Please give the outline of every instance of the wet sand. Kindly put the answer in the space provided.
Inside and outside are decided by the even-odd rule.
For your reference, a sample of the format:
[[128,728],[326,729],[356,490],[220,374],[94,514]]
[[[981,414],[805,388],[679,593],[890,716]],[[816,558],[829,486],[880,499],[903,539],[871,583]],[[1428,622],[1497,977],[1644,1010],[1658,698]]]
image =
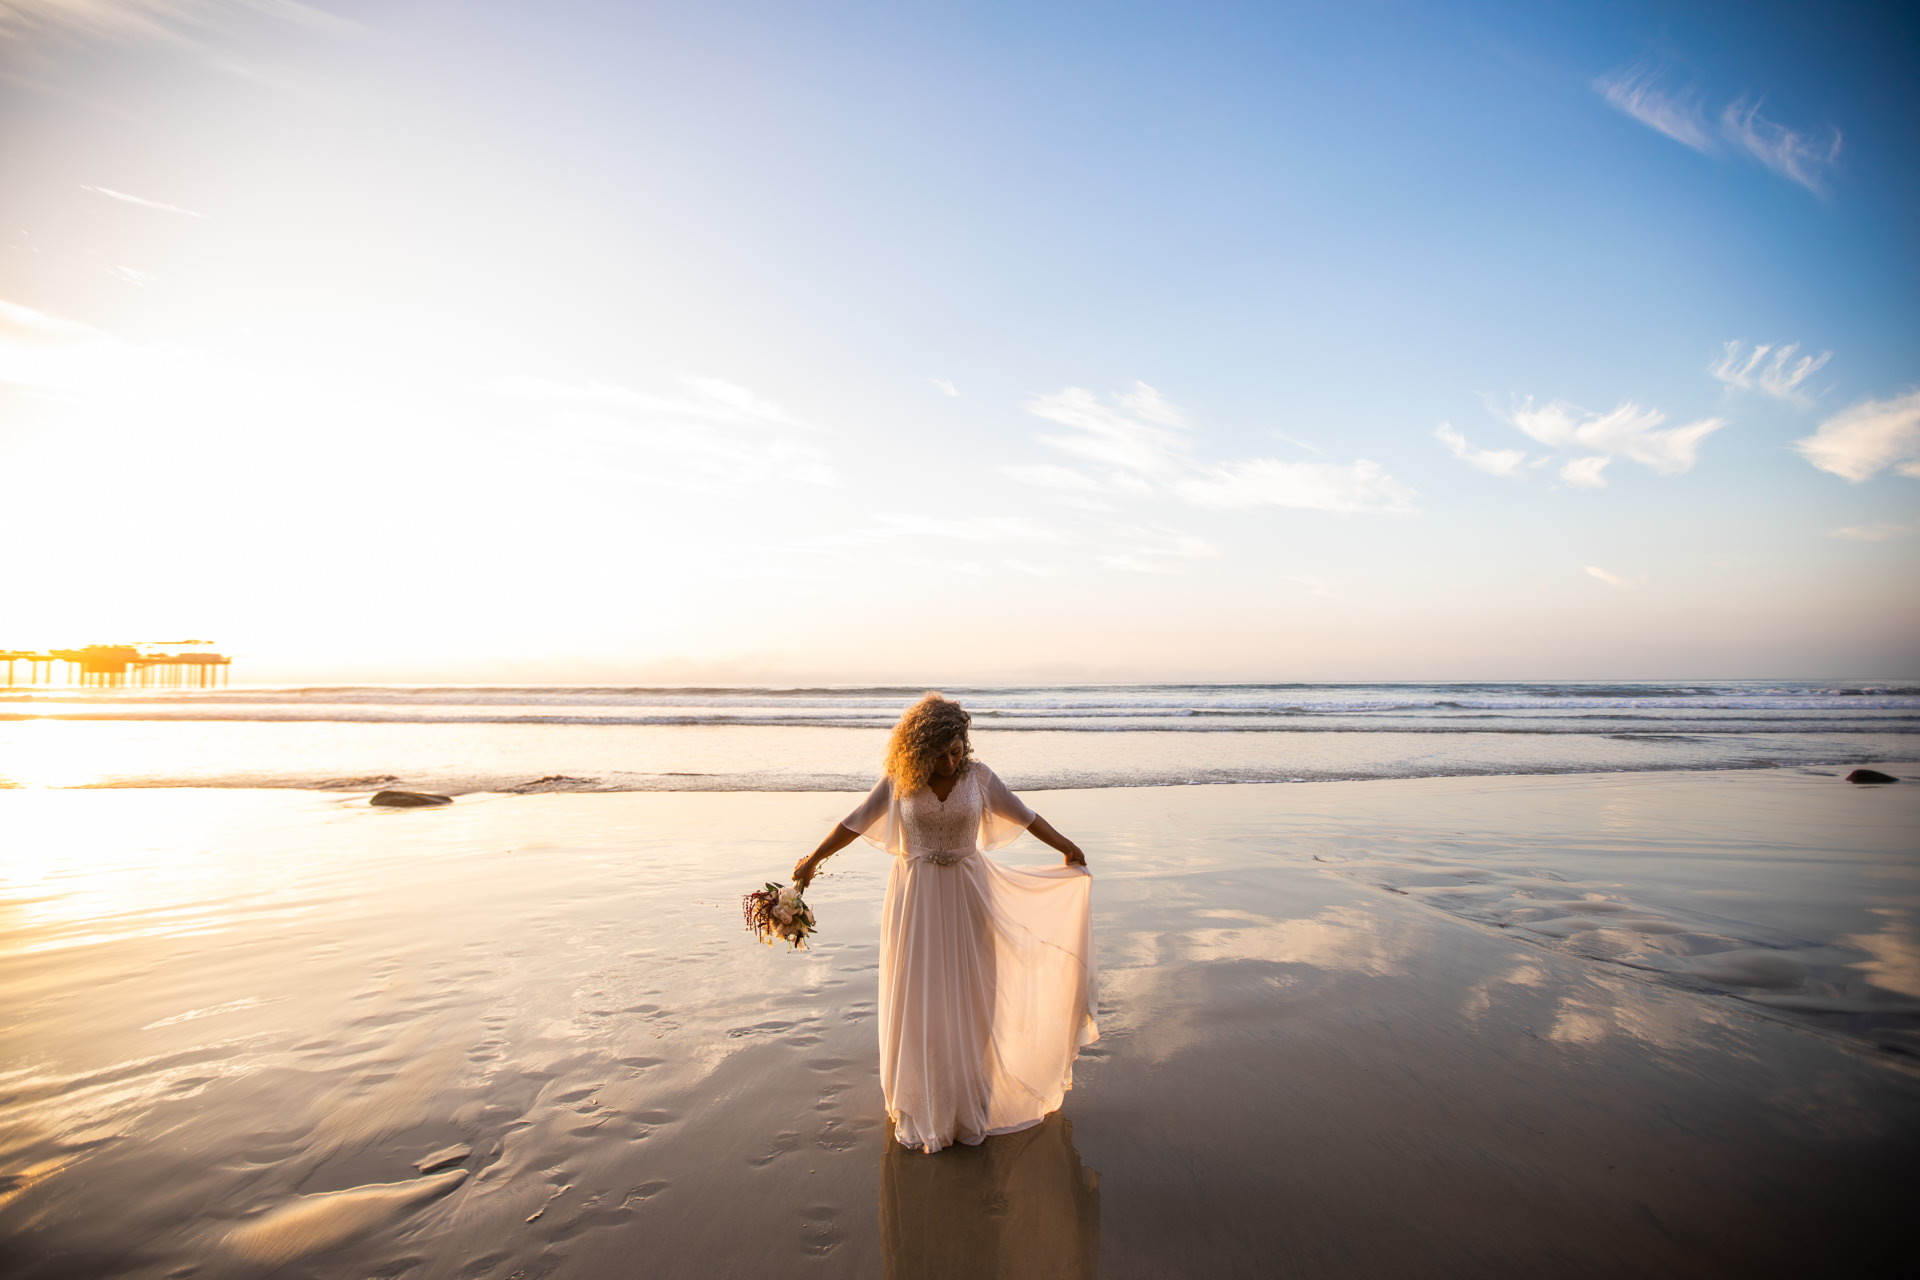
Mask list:
[[[1095,870],[1102,1029],[1061,1115],[1036,1131],[924,1158],[888,1144],[876,1080],[873,1010],[882,858],[849,849],[810,894],[825,930],[809,954],[758,948],[739,925],[738,894],[788,868],[851,803],[832,793],[474,795],[435,811],[373,811],[362,795],[194,790],[0,792],[0,1269],[10,1276],[700,1276],[718,1274],[917,1275],[1874,1274],[1904,1252],[1920,1117],[1913,1037],[1920,1015],[1920,786],[1849,788],[1834,777],[1772,772],[1033,792],[1034,806],[1087,847]],[[1011,860],[1043,862],[1045,849],[1023,840]]]

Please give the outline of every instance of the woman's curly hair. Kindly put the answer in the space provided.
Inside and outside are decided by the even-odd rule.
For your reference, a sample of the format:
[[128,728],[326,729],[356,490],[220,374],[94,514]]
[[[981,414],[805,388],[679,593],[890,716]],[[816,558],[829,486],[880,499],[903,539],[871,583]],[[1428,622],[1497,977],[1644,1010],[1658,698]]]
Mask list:
[[930,691],[904,713],[894,728],[889,740],[885,763],[885,773],[893,782],[897,796],[909,794],[928,784],[939,756],[957,736],[967,745],[960,769],[963,775],[973,760],[969,732],[971,717],[958,703],[947,699],[940,693]]

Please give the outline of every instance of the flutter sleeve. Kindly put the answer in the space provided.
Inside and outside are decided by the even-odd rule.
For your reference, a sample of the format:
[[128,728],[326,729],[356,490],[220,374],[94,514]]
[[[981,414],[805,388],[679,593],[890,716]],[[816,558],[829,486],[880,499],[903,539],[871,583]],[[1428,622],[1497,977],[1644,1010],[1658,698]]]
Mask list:
[[889,852],[895,852],[899,827],[898,807],[895,803],[891,778],[883,776],[862,803],[842,821],[841,825],[861,836],[876,846]]
[[1024,833],[1037,816],[992,770],[977,762],[972,767],[981,771],[980,786],[983,801],[978,840],[981,851],[990,851],[1011,843]]

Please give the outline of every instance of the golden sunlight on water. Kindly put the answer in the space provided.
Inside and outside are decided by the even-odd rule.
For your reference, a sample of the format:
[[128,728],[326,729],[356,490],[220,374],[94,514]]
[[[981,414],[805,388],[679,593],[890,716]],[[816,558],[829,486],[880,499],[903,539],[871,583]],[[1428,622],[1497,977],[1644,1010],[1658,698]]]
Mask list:
[[48,721],[19,722],[6,726],[10,749],[6,752],[4,768],[0,768],[0,784],[24,788],[70,787],[88,786],[104,780],[98,766],[100,736],[86,732],[91,726],[77,722]]
[[7,795],[8,848],[3,877],[6,891],[0,955],[94,945],[135,937],[177,937],[215,932],[229,924],[238,903],[251,915],[269,911],[288,916],[311,908],[304,900],[304,885],[270,862],[249,855],[249,837],[281,822],[282,809],[270,796],[239,792],[227,804],[208,806],[199,793],[181,790],[88,793],[85,821],[75,821],[75,797],[36,787]]

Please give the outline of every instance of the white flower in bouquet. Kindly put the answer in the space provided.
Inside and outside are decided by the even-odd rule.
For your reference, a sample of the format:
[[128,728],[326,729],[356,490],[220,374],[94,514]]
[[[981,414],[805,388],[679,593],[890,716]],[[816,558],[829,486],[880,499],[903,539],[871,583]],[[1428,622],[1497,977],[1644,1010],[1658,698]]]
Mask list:
[[815,927],[815,921],[797,886],[783,886],[769,881],[764,889],[743,896],[743,912],[747,926],[761,940],[771,945],[776,937],[789,943],[790,949],[804,948],[807,938]]

